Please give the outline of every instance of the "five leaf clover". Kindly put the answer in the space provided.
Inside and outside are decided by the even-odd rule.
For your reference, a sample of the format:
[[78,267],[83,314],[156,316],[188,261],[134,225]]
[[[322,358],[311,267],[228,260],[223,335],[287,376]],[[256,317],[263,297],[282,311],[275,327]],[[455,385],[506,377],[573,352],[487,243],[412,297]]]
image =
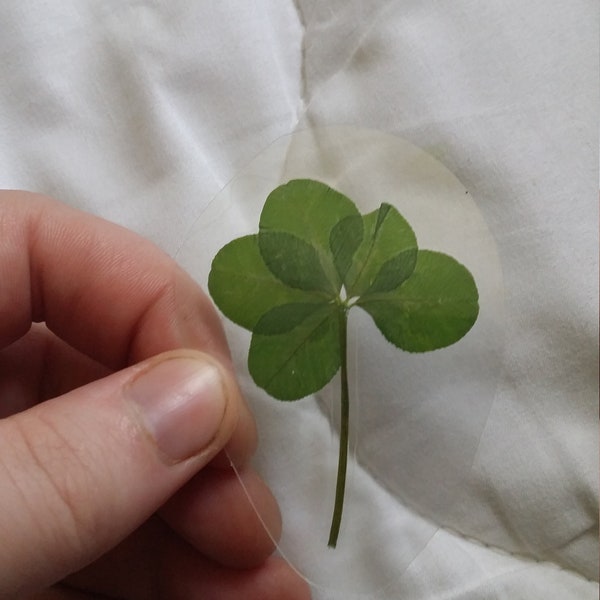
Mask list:
[[336,547],[342,517],[348,449],[349,398],[347,364],[347,314],[355,306],[367,312],[386,339],[399,348],[409,352],[425,352],[451,345],[470,331],[478,316],[478,291],[471,273],[452,257],[439,252],[418,249],[414,231],[393,205],[384,203],[375,211],[362,215],[348,197],[318,181],[298,178],[278,187],[269,194],[261,213],[258,234],[237,238],[223,247],[214,258],[209,277],[209,291],[219,308],[229,319],[252,332],[248,361],[249,372],[257,385],[279,400],[297,400],[320,390],[340,371],[341,393],[340,444],[335,504],[328,545]]

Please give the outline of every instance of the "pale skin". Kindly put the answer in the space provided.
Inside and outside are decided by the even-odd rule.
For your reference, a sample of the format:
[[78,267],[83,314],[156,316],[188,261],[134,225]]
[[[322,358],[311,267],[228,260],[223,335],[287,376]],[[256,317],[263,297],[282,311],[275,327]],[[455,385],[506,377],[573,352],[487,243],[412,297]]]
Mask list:
[[[76,600],[103,597],[131,600],[230,600],[309,600],[308,585],[281,559],[271,557],[274,545],[249,503],[229,461],[237,467],[271,533],[281,532],[281,517],[273,494],[249,464],[257,443],[255,422],[236,384],[220,320],[204,292],[163,251],[129,231],[45,197],[24,192],[0,191],[0,540],[0,597],[33,600]],[[173,358],[187,358],[214,366],[220,375],[226,395],[225,409],[208,444],[188,458],[168,461],[126,407],[123,390],[148,369]]]

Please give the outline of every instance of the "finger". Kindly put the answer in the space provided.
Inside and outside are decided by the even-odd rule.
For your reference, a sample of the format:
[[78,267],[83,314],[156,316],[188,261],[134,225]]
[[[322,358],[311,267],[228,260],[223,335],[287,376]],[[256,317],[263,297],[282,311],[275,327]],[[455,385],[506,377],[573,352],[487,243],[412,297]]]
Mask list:
[[35,594],[23,600],[106,600],[106,596],[102,596],[88,592],[84,592],[57,585]]
[[0,418],[6,417],[26,409],[40,402],[63,394],[97,379],[107,376],[109,372],[107,368],[74,349],[58,338],[42,324],[34,324],[27,334],[9,346],[0,350]]
[[281,514],[272,493],[253,470],[247,468],[239,472],[239,481],[234,470],[206,469],[199,473],[174,497],[162,508],[160,513],[177,532],[201,553],[220,565],[238,568],[249,568],[262,564],[275,549],[275,543],[281,535]]
[[162,566],[170,549],[175,543],[175,534],[162,519],[155,515],[124,540],[96,561],[82,569],[70,575],[62,582],[72,588],[100,594],[113,598],[122,598],[128,600],[162,600],[163,596],[158,592],[165,587],[163,577],[177,577],[181,574],[176,566],[169,572],[165,572]]
[[241,598],[245,600],[310,600],[310,590],[307,582],[281,558],[271,558],[258,568],[243,570],[230,570],[200,559],[190,547],[179,544],[175,551],[169,554],[169,559],[163,568],[167,571],[177,567],[181,575],[176,579],[170,580],[165,596],[174,600],[204,600],[208,598],[219,598],[219,600],[237,600]]
[[44,588],[104,554],[140,525],[222,449],[234,430],[240,406],[239,393],[230,373],[207,355],[187,350],[164,354],[114,374],[0,421],[0,536],[4,543],[0,547],[0,597],[19,596]]
[[271,600],[309,600],[310,596],[307,585],[287,563],[278,559],[269,559],[253,569],[230,569],[213,563],[191,546],[179,539],[157,519],[152,519],[111,552],[89,567],[67,578],[68,584],[79,589],[127,600],[188,600],[214,598],[221,600]]
[[191,347],[215,355],[222,363],[230,360],[220,322],[209,300],[196,284],[161,250],[130,231],[47,198],[29,193],[0,191],[0,273],[3,283],[3,292],[0,296],[0,346],[5,346],[25,334],[33,321],[45,321],[48,327],[72,346],[112,369],[118,369],[164,351],[182,347]]
[[[264,563],[274,549],[272,537],[278,538],[281,526],[278,508],[271,494],[255,473],[247,469],[241,473],[242,485],[234,475],[227,477],[225,472],[206,468],[184,487],[175,498],[169,500],[160,512],[161,516],[169,516],[169,525],[155,515],[117,547],[93,564],[67,579],[70,584],[85,589],[98,591],[112,596],[128,598],[133,597],[152,598],[152,591],[160,587],[158,577],[165,550],[176,535],[181,534],[197,552],[209,561],[236,569],[256,567]],[[257,517],[241,485],[261,508],[261,519]],[[176,571],[164,573],[164,577],[179,577]],[[265,524],[270,528],[270,534],[265,531]]]

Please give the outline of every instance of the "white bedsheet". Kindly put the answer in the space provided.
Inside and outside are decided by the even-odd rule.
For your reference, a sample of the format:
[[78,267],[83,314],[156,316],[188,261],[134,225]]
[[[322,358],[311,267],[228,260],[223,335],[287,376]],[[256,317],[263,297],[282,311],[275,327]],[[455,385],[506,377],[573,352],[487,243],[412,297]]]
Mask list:
[[[445,408],[424,410],[415,424],[418,433],[395,454],[389,413],[368,415],[370,447],[359,446],[354,470],[352,512],[364,518],[361,537],[335,551],[348,566],[324,575],[309,558],[324,555],[319,543],[301,533],[315,528],[314,514],[291,510],[287,544],[303,573],[321,583],[313,592],[316,600],[348,598],[348,577],[361,597],[413,600],[522,599],[592,599],[598,596],[598,476],[597,187],[598,21],[596,4],[588,1],[527,0],[410,0],[383,2],[372,0],[157,1],[67,0],[53,3],[5,0],[0,7],[0,187],[38,190],[136,230],[178,257],[211,203],[256,157],[293,132],[358,131],[394,136],[454,172],[476,205],[496,248],[502,282],[502,309],[494,318],[502,339],[475,377],[484,385],[486,412],[475,420],[463,384],[448,383],[448,372],[432,370],[426,376],[426,393],[444,395]],[[294,506],[295,485],[276,450],[291,439],[331,439],[326,415],[312,399],[302,401],[302,428],[286,417],[285,408],[265,399],[247,382],[245,387],[256,409],[263,440],[257,464],[276,490],[283,507]],[[473,447],[451,476],[452,502],[435,502],[443,492],[433,456],[445,457],[449,467],[463,439]],[[319,460],[318,448],[298,473],[330,480],[336,466]],[[227,326],[235,356],[243,358],[248,338]],[[246,218],[243,206],[233,205],[230,215]],[[426,439],[427,457],[418,443]],[[385,374],[378,383],[385,394]]]

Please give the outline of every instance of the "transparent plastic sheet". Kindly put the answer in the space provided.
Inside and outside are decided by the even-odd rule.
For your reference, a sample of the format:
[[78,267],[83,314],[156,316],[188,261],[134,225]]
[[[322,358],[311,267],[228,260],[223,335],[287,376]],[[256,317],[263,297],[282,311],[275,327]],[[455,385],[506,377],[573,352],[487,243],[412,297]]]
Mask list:
[[[495,393],[498,360],[502,349],[503,281],[495,243],[475,202],[456,177],[433,157],[400,138],[370,130],[343,127],[304,130],[279,139],[242,170],[202,211],[177,254],[177,260],[206,289],[212,259],[221,247],[236,237],[257,232],[261,209],[268,194],[279,185],[295,178],[318,179],[349,196],[363,214],[377,208],[384,201],[395,205],[413,227],[420,247],[448,253],[468,267],[476,281],[480,297],[480,315],[473,329],[453,347],[423,354],[407,354],[387,343],[367,314],[353,308],[349,318],[350,457],[342,525],[338,546],[333,550],[326,546],[334,502],[339,443],[340,376],[314,396],[293,402],[278,402],[256,386],[249,375],[246,362],[251,333],[223,319],[240,382],[257,418],[262,441],[256,465],[274,490],[282,509],[284,532],[277,549],[312,586],[348,598],[382,598],[425,547],[441,523],[447,523],[470,478],[472,466]],[[261,508],[248,498],[260,516]]]

